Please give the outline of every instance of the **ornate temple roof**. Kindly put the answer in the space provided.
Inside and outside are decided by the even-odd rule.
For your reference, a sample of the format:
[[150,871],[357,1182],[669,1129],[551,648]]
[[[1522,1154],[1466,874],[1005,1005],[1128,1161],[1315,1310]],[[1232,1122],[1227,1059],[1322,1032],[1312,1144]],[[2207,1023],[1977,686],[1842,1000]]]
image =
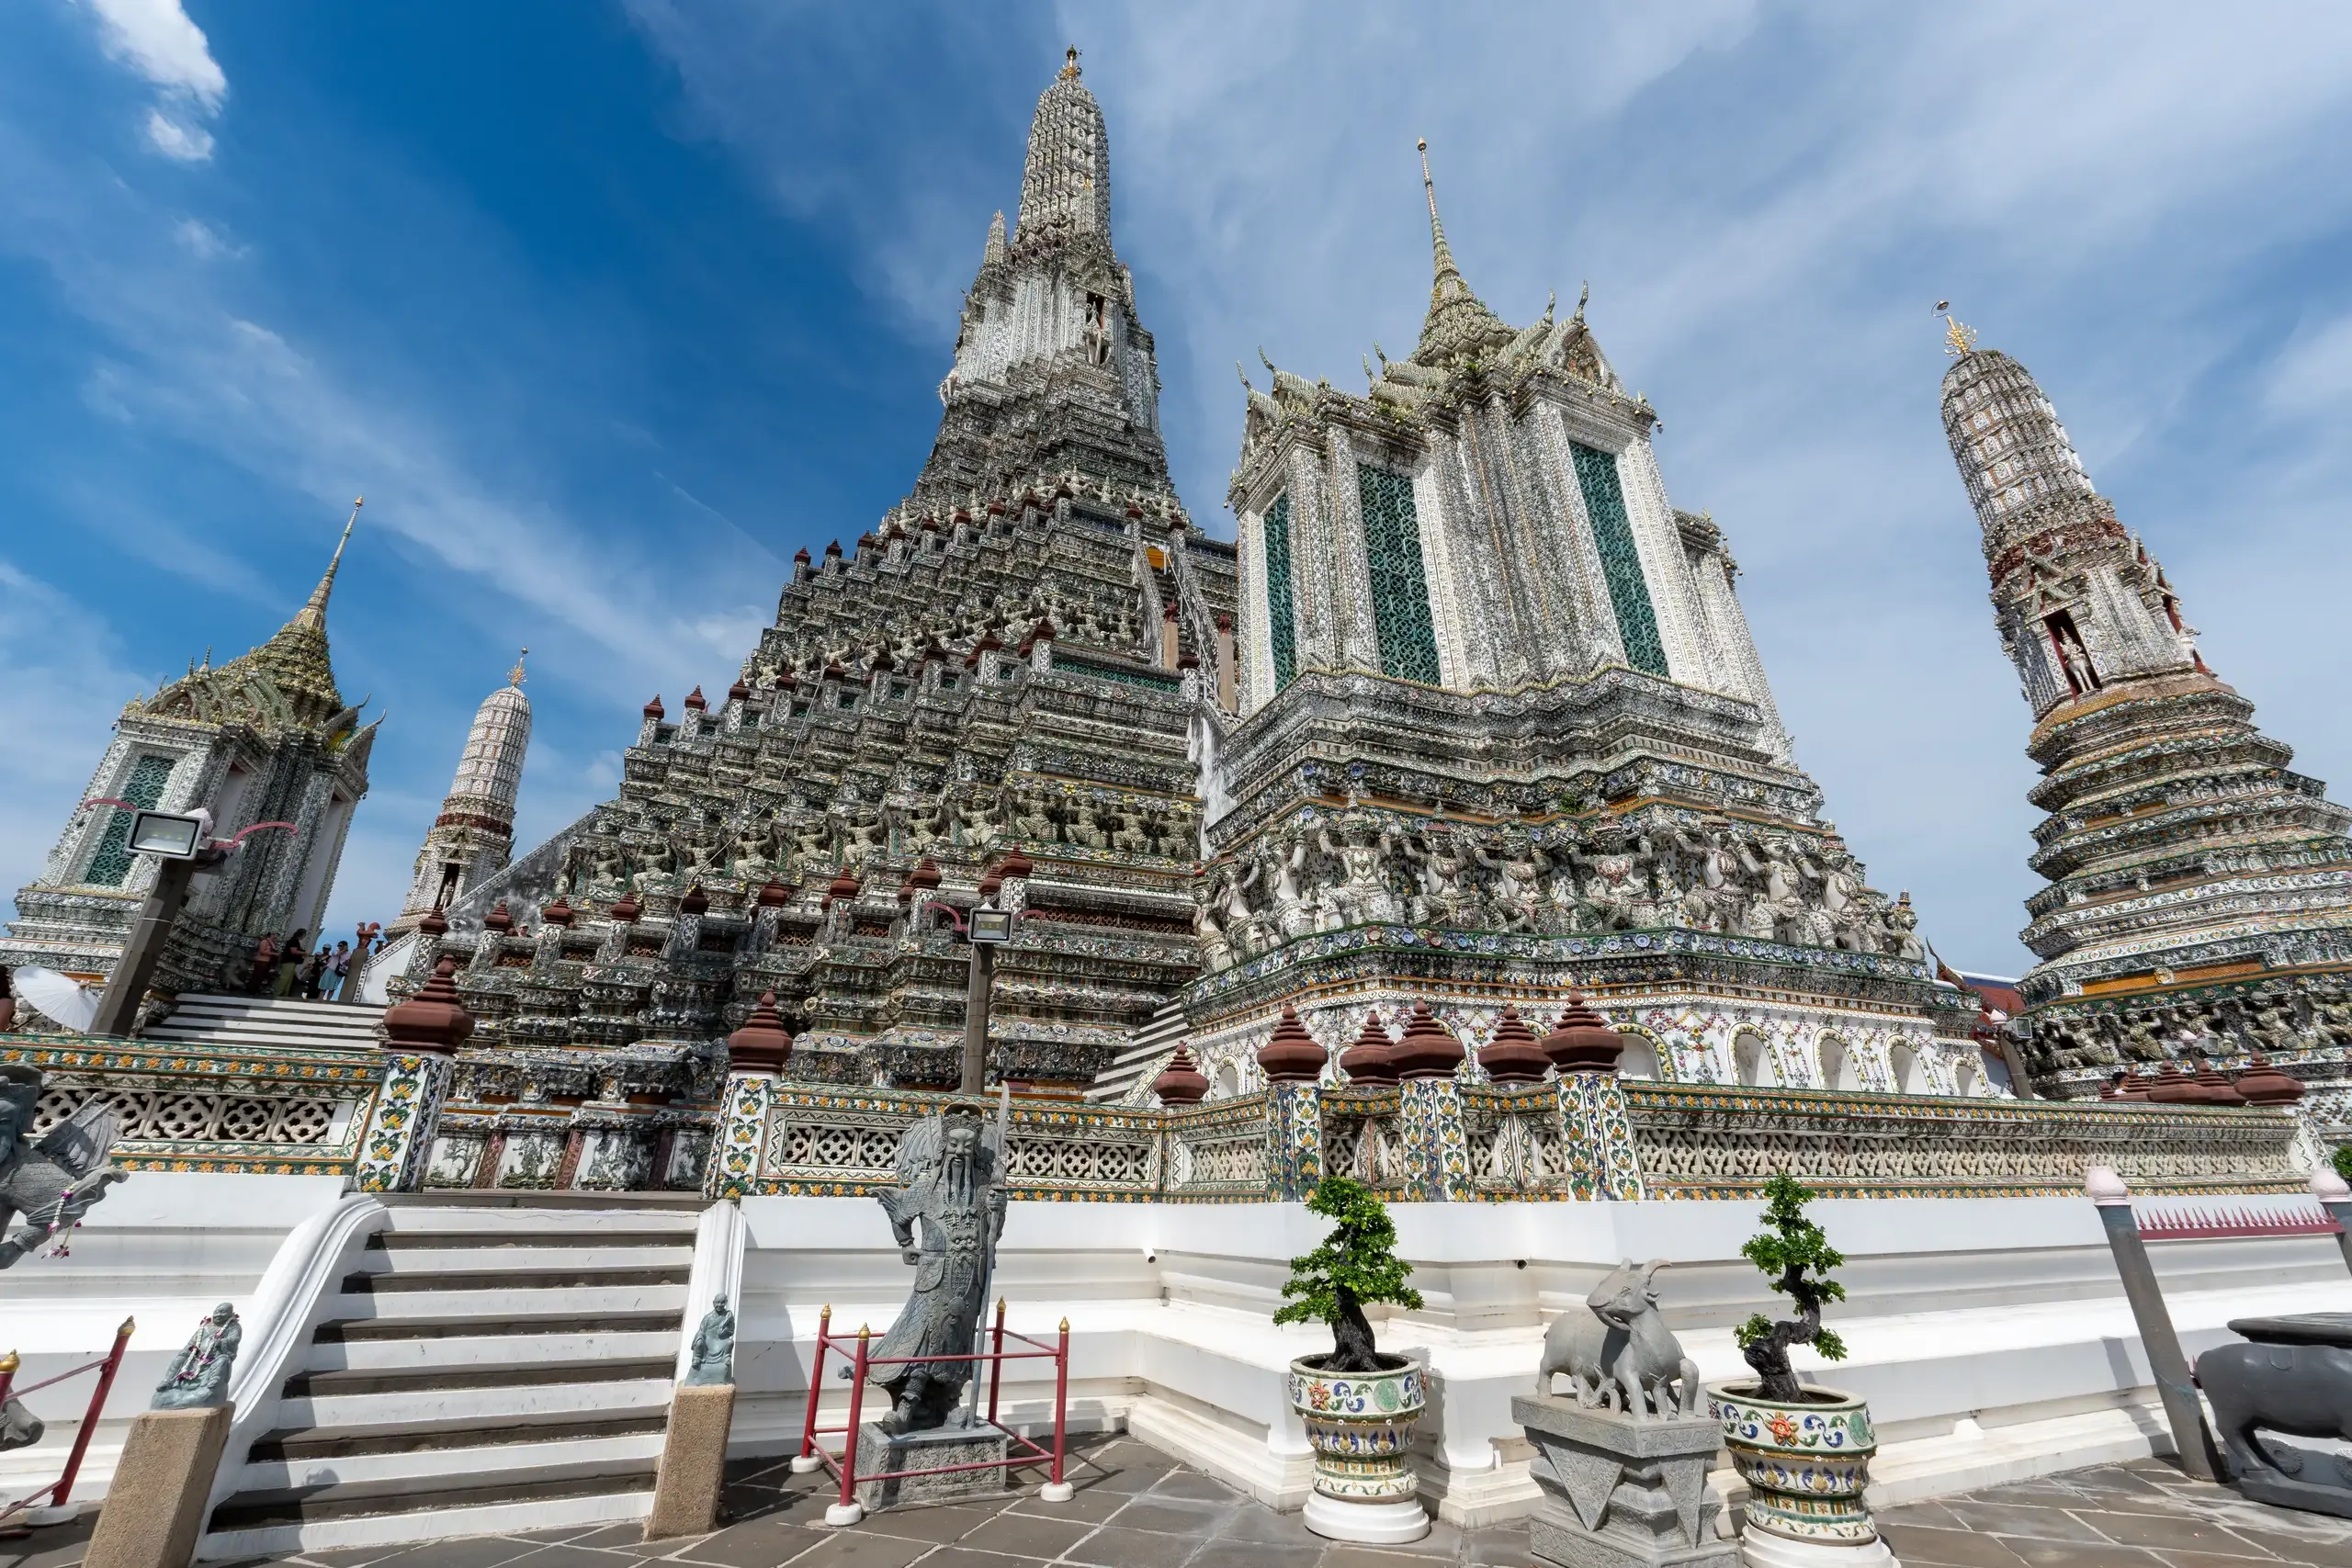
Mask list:
[[348,727],[356,713],[347,712],[333,673],[326,626],[326,611],[342,558],[358,513],[356,502],[328,566],[302,608],[265,643],[221,666],[198,668],[130,707],[147,716],[220,724],[243,723],[266,729],[319,728],[339,719],[338,731]]
[[1426,141],[1419,142],[1430,223],[1434,273],[1430,299],[1417,348],[1410,357],[1413,363],[1432,367],[1507,345],[1519,334],[1498,316],[1469,288],[1453,254],[1442,225],[1428,163]]

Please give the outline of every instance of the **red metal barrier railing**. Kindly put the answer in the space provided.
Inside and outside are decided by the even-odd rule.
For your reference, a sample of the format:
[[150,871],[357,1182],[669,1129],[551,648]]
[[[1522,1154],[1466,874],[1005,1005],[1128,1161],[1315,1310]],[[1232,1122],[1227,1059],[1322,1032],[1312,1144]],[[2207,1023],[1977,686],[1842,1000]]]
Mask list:
[[69,1451],[64,1468],[59,1479],[0,1508],[0,1520],[5,1520],[45,1499],[50,1507],[62,1507],[66,1505],[134,1328],[136,1320],[126,1318],[118,1329],[113,1344],[105,1356],[22,1389],[13,1387],[19,1360],[14,1351],[0,1359],[0,1404],[96,1370],[96,1382]]
[[[1050,1464],[1049,1488],[1059,1490],[1064,1484],[1069,1326],[1067,1317],[1060,1322],[1058,1342],[1051,1346],[1005,1327],[1006,1303],[1000,1298],[988,1341],[992,1348],[973,1354],[876,1358],[870,1351],[870,1329],[861,1325],[854,1351],[831,1333],[830,1305],[820,1314],[799,1456],[804,1466],[813,1460],[839,1479],[839,1508],[845,1512],[856,1507],[856,1489],[861,1483],[1020,1466],[1041,1461]],[[989,1378],[989,1399],[983,1424],[1008,1438],[1008,1452],[1003,1460],[861,1474],[857,1471],[857,1443],[865,1382],[874,1369],[891,1365],[959,1361],[975,1362],[974,1376]],[[1049,1359],[1055,1362],[1056,1382],[1052,1448],[1048,1450],[1001,1424],[998,1418],[1003,1362],[1029,1359]],[[820,1426],[819,1408],[828,1356],[836,1354],[848,1360],[851,1383],[846,1425]],[[843,1438],[838,1458],[820,1439],[836,1434]],[[1005,1350],[1007,1339],[1033,1348],[1026,1350]]]

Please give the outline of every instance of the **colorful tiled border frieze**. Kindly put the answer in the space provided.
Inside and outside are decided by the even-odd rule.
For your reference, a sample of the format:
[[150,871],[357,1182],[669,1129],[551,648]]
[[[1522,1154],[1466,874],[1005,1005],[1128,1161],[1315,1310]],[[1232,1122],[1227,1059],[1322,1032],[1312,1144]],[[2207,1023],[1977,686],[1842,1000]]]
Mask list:
[[94,1041],[83,1037],[13,1035],[0,1041],[0,1062],[35,1066],[47,1076],[34,1130],[38,1136],[95,1098],[111,1100],[120,1120],[112,1163],[130,1170],[328,1175],[352,1171],[386,1067],[383,1056],[370,1048],[258,1046],[232,1051],[196,1052],[131,1041]]
[[2294,1122],[2271,1111],[1982,1100],[1682,1084],[1620,1083],[1644,1195],[1654,1198],[1753,1198],[1774,1171],[1789,1171],[1827,1195],[1847,1197],[2075,1195],[2090,1166],[2112,1166],[2137,1189],[2182,1192],[2251,1192],[2300,1190],[2307,1177],[2293,1160]]

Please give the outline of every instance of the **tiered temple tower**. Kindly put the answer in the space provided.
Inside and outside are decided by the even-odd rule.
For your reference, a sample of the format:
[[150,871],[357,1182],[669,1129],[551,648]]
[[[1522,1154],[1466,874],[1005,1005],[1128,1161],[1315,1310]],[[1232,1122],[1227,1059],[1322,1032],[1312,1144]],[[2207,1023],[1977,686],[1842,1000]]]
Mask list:
[[1821,812],[1820,791],[1794,762],[1734,587],[1736,570],[1713,521],[1670,506],[1650,444],[1656,412],[1623,386],[1578,309],[1514,328],[1468,287],[1442,228],[1423,157],[1434,279],[1419,342],[1408,357],[1367,365],[1363,395],[1275,369],[1271,391],[1251,390],[1231,502],[1239,516],[1241,719],[1225,746],[1225,785],[1236,805],[1212,824],[1204,898],[1205,977],[1186,997],[1207,1066],[1246,1061],[1288,1000],[1335,1053],[1375,1010],[1392,1032],[1425,998],[1472,1048],[1486,1043],[1506,1003],[1543,1026],[1571,983],[1594,987],[1652,1042],[1652,1076],[1793,1086],[1980,1092],[1988,1081],[1954,989],[1933,982],[1907,899],[1882,897]]
[[2032,1069],[2051,1092],[2081,1094],[2117,1067],[2177,1059],[2193,1049],[2223,1058],[2260,1050],[2314,1087],[2301,1111],[2324,1125],[2352,1122],[2345,1055],[2352,1034],[2352,814],[2325,798],[2322,783],[2289,771],[2291,750],[2254,726],[2253,705],[2210,671],[2165,570],[2093,487],[2051,403],[2023,367],[1952,322],[1941,407],[1950,444],[1981,526],[1996,624],[2036,722],[2026,750],[2045,775],[2030,795],[2046,813],[2030,863],[2052,885],[2030,897],[2022,939],[2041,960],[2022,980]]
[[411,985],[440,947],[467,955],[459,988],[480,1023],[460,1065],[431,1178],[440,1185],[690,1185],[697,1180],[728,1033],[770,989],[799,1036],[787,1069],[794,1078],[939,1087],[957,1079],[967,953],[935,905],[962,910],[989,894],[1024,917],[998,963],[990,1073],[1034,1092],[1078,1094],[1198,970],[1191,894],[1201,831],[1203,759],[1214,754],[1216,705],[1230,691],[1233,552],[1193,525],[1167,479],[1152,344],[1111,238],[1105,125],[1073,57],[1038,101],[1015,224],[993,222],[966,307],[936,445],[909,496],[850,545],[800,552],[771,626],[723,689],[647,703],[617,796],[467,891],[404,946]]
[[487,695],[476,713],[449,791],[421,847],[413,871],[412,886],[398,919],[386,929],[395,936],[413,929],[427,913],[444,908],[509,863],[519,784],[530,734],[532,710],[522,688],[526,673],[520,657],[505,685]]
[[328,901],[352,815],[368,788],[368,761],[378,728],[338,692],[329,654],[325,613],[352,526],[348,521],[332,559],[302,609],[264,644],[219,667],[193,662],[185,677],[126,705],[84,797],[35,882],[17,892],[17,917],[0,943],[0,966],[44,965],[92,982],[109,974],[156,871],[153,861],[127,851],[131,812],[95,802],[112,798],[146,809],[211,812],[216,837],[231,838],[257,822],[291,821],[297,829],[256,832],[220,871],[198,876],[153,984],[164,994],[240,983],[263,934],[316,931]]

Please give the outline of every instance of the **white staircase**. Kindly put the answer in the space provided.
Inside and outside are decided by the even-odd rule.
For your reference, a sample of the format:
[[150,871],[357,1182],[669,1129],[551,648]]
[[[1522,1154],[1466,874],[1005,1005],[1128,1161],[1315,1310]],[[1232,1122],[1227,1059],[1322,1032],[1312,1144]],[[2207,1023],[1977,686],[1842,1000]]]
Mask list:
[[1171,999],[1157,1010],[1124,1050],[1084,1092],[1087,1102],[1117,1103],[1157,1077],[1168,1057],[1186,1035],[1186,1019],[1180,1003]]
[[221,994],[182,995],[171,1013],[144,1032],[142,1040],[231,1050],[261,1046],[375,1045],[384,1006]]
[[693,1195],[482,1193],[392,1199],[378,1231],[352,1240],[323,1298],[309,1344],[289,1356],[274,1417],[241,1454],[232,1441],[199,1557],[236,1559],[632,1519],[648,1512],[670,1404],[702,1199]]

